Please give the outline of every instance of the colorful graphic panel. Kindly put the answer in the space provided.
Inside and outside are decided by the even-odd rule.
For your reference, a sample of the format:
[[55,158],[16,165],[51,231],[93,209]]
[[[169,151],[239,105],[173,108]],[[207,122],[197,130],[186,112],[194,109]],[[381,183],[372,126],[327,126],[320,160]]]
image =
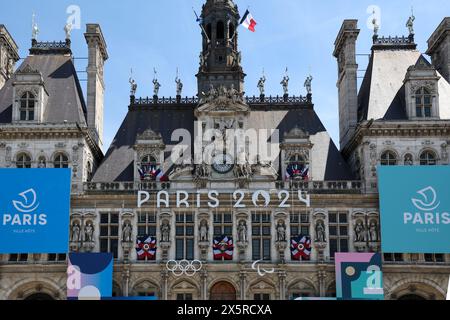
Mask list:
[[450,196],[450,183],[450,166],[424,166],[418,167],[406,166],[402,167],[396,166],[379,166],[378,170],[380,201],[382,248],[382,252],[421,253],[450,253]]
[[382,277],[382,263],[381,254],[377,253],[335,253],[336,285],[336,295],[338,300],[384,300],[384,295]]
[[83,300],[99,300],[104,297],[112,297],[113,257],[112,253],[71,253],[69,256],[69,263],[67,271],[67,295],[68,299]]
[[21,253],[64,253],[68,252],[70,206],[71,169],[0,169],[0,254]]

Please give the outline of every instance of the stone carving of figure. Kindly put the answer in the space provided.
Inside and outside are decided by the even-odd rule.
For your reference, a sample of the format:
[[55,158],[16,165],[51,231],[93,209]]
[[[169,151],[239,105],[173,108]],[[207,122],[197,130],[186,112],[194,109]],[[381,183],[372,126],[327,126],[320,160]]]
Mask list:
[[183,87],[183,84],[180,78],[177,77],[175,80],[176,86],[176,94],[177,96],[181,96]]
[[304,85],[304,87],[307,89],[307,93],[310,94],[312,93],[312,82],[313,78],[310,74],[306,79]]
[[287,95],[288,94],[288,90],[289,80],[290,80],[288,75],[285,75],[283,78],[283,79],[280,83],[282,86],[283,87],[283,91],[284,95]]
[[376,222],[374,221],[373,220],[370,224],[369,229],[369,240],[372,242],[377,242],[378,240],[378,226]]
[[137,89],[137,85],[136,81],[132,78],[130,77],[129,81],[130,85],[130,96],[135,96],[136,91]]
[[39,161],[38,168],[46,168],[46,166],[45,159],[41,158]]
[[365,240],[365,228],[362,222],[362,221],[359,220],[356,225],[355,228],[355,242],[364,242]]
[[266,77],[263,75],[259,80],[257,86],[260,92],[260,95],[264,95],[265,93],[265,87]]
[[122,228],[122,241],[125,242],[132,242],[132,226],[129,221],[125,222]]
[[241,242],[247,242],[247,226],[245,221],[243,220],[242,219],[239,223],[238,228],[238,241]]
[[230,90],[228,91],[228,95],[231,100],[232,98],[233,103],[236,103],[239,99],[240,98],[238,90],[237,91],[234,87],[234,84],[231,84]]
[[202,164],[197,165],[195,170],[195,174],[197,178],[206,178],[210,176],[210,172],[209,167],[206,163],[202,163]]
[[413,165],[413,160],[412,155],[408,154],[405,156],[404,165],[410,166]]
[[278,223],[276,230],[277,230],[277,241],[281,242],[286,241],[286,227],[283,221],[280,220]]
[[93,242],[94,227],[92,223],[90,222],[89,222],[85,225],[84,230],[84,236],[85,242]]
[[414,26],[415,16],[412,14],[408,19],[407,23],[406,24],[407,29],[408,28],[410,36],[411,35],[415,34],[414,33]]
[[74,222],[72,225],[71,231],[72,231],[71,237],[71,241],[74,242],[79,242],[80,240],[80,234],[81,230],[80,226],[78,222]]
[[168,221],[166,220],[162,223],[161,228],[161,241],[164,242],[169,242],[170,240],[170,226]]
[[200,232],[200,241],[208,241],[208,227],[206,219],[205,221],[204,219],[201,223],[199,230]]
[[158,96],[160,87],[161,87],[161,85],[156,78],[152,81],[154,85],[154,96]]
[[64,28],[66,39],[70,39],[71,35],[72,27],[73,27],[71,23],[67,23]]
[[316,229],[315,227],[316,233],[316,241],[319,242],[326,242],[325,229],[325,228],[324,224],[322,220],[319,220],[316,224]]

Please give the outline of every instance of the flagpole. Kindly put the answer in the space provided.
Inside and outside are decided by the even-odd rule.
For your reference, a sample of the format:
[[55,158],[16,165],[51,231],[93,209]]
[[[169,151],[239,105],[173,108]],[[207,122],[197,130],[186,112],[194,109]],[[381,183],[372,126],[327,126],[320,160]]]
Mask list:
[[209,44],[210,40],[207,34],[205,29],[204,28],[200,18],[193,7],[192,8],[193,10],[197,20],[198,23],[199,21],[199,26],[200,26],[207,39],[207,40]]

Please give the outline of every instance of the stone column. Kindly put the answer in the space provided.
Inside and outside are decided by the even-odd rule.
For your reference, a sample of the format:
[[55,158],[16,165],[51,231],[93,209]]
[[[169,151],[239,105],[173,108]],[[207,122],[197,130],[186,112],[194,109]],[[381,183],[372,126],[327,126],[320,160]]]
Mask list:
[[325,297],[326,295],[326,282],[327,274],[325,270],[319,270],[317,274],[318,279],[319,283],[319,296],[321,297]]
[[161,271],[161,281],[162,279],[161,286],[161,300],[168,300],[168,273],[165,269],[164,271]]
[[240,274],[240,299],[242,300],[246,300],[246,282],[247,274],[245,271],[241,271]]
[[279,294],[280,300],[286,300],[286,272],[284,271],[280,271],[279,273],[278,271],[279,285],[279,289],[280,293]]
[[122,293],[124,297],[128,297],[129,295],[129,286],[130,272],[129,267],[130,266],[126,265],[122,273]]
[[207,282],[207,278],[208,274],[206,270],[202,271],[202,272],[200,276],[201,278],[201,299],[203,300],[207,300],[208,298]]

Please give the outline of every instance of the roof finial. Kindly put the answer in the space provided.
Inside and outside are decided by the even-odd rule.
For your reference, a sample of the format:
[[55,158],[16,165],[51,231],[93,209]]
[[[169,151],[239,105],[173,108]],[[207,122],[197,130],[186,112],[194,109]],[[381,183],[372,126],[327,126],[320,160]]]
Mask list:
[[32,18],[32,40],[33,40],[37,41],[37,37],[39,33],[39,29],[37,24],[35,20],[36,15],[34,14],[36,13],[33,13]]
[[407,29],[408,28],[410,37],[411,36],[414,35],[414,24],[415,18],[414,14],[413,7],[411,7],[411,15],[408,20],[406,24]]

